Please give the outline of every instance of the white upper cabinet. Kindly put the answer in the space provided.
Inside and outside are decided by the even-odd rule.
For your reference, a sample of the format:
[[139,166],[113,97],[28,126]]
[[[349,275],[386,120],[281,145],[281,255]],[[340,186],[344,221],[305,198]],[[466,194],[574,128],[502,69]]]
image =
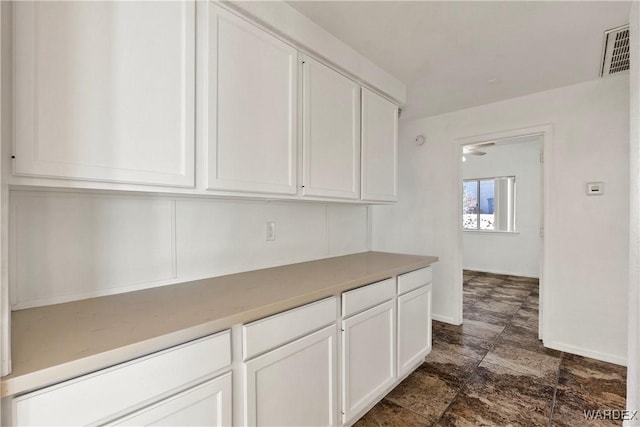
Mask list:
[[245,20],[212,4],[209,4],[208,41],[206,65],[208,75],[207,90],[208,102],[206,115],[207,189],[218,190],[288,194],[296,194],[297,50]]
[[195,2],[44,2],[15,2],[14,7],[14,80],[15,173],[19,175],[189,187],[194,184]]
[[336,198],[358,199],[360,190],[360,88],[358,84],[312,58],[305,57],[303,63],[303,182],[302,195]]
[[369,90],[362,88],[362,200],[369,201],[397,201],[397,145],[398,107],[394,104]]

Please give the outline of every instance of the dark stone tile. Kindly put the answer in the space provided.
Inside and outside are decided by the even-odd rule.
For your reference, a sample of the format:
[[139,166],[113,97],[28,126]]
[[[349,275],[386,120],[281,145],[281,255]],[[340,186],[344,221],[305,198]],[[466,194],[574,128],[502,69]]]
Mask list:
[[385,399],[383,399],[358,421],[353,425],[357,427],[394,427],[417,426],[430,426],[432,422],[411,411]]
[[530,295],[531,291],[527,289],[525,289],[518,287],[509,287],[498,286],[494,290],[491,297],[501,297],[505,296],[514,297],[520,297],[521,301],[525,299]]
[[473,306],[473,307],[466,310],[463,309],[463,318],[466,320],[474,320],[496,325],[501,325],[503,326],[510,322],[511,315],[506,313],[502,313],[494,311],[490,311],[482,308],[476,305]]
[[553,410],[553,416],[551,425],[556,426],[603,426],[622,425],[621,421],[600,419],[588,419],[585,415],[585,411],[596,410],[618,409],[620,410],[624,409],[624,403],[615,407],[608,406],[594,400],[587,395],[583,395],[572,390],[558,387]]
[[564,391],[567,396],[574,397],[580,397],[584,403],[589,403],[600,408],[591,407],[585,409],[624,409],[626,392],[626,367],[575,355],[565,355],[560,366],[558,389]]
[[559,358],[561,356],[561,352],[545,347],[538,338],[538,331],[530,329],[522,328],[511,324],[508,325],[500,336],[498,344],[508,344],[513,346]]
[[463,290],[463,299],[477,299],[475,300],[481,299],[486,297],[492,292],[488,289],[482,289],[474,287],[468,287]]
[[499,284],[499,289],[503,291],[525,291],[530,293],[531,294],[536,292],[532,285],[520,283],[503,282],[500,286]]
[[516,313],[520,308],[523,304],[520,302],[512,302],[498,301],[490,297],[487,297],[482,300],[478,301],[474,306],[476,308],[481,308],[490,311],[512,315]]
[[536,308],[522,306],[515,314],[512,319],[512,324],[519,327],[524,328],[531,329],[537,331],[539,322],[538,309]]
[[555,386],[560,362],[560,357],[555,357],[542,353],[530,351],[513,345],[498,343],[493,349],[489,351],[479,366],[488,370],[496,374],[526,376],[540,384]]
[[438,357],[434,358],[426,362],[418,368],[418,370],[432,377],[438,378],[454,390],[459,390],[472,374],[480,361],[468,357],[460,356],[452,360],[442,360]]
[[488,284],[484,283],[478,283],[470,281],[467,285],[463,286],[463,295],[476,295],[487,296],[491,293],[496,289],[495,285]]
[[527,414],[526,418],[529,425],[546,424],[550,418],[554,389],[554,384],[542,384],[535,379],[528,375],[522,375],[510,372],[497,373],[486,368],[480,367],[465,386],[460,394],[470,398],[484,400],[495,404],[510,414]]
[[503,282],[503,279],[498,277],[488,276],[476,276],[469,280],[470,285],[471,284],[483,284],[488,285],[495,286]]
[[454,348],[462,347],[461,352],[465,348],[469,348],[479,355],[484,356],[489,348],[493,345],[494,340],[485,339],[462,333],[461,327],[457,327],[461,329],[457,331],[444,329],[438,333],[434,332],[432,341],[434,348],[438,348],[442,341],[454,346]]
[[427,419],[430,424],[435,422],[441,415],[453,400],[457,393],[457,389],[450,386],[443,380],[423,370],[419,369],[410,375],[401,383],[387,395],[385,399],[411,411]]
[[464,320],[463,325],[452,325],[440,322],[438,326],[434,326],[434,337],[436,334],[436,328],[441,331],[447,330],[453,332],[457,332],[477,337],[489,341],[495,341],[504,328],[504,326],[494,325],[488,323],[472,320]]
[[487,297],[495,301],[506,302],[510,302],[522,304],[526,302],[526,300],[530,294],[530,292],[526,290],[496,288],[487,295]]
[[537,278],[533,278],[518,276],[507,276],[506,280],[510,282],[530,284],[538,286],[539,284],[539,279]]
[[452,388],[457,389],[461,387],[466,380],[473,372],[487,352],[486,343],[482,340],[467,335],[467,341],[466,345],[453,344],[449,341],[443,340],[434,340],[432,351],[426,356],[425,361],[418,369],[430,375],[440,379]]
[[[537,279],[522,278],[469,271],[464,271],[464,325],[454,325],[433,321],[433,348],[423,364],[359,422],[358,426],[407,425],[449,425],[520,426],[553,425],[564,426],[620,425],[620,421],[585,420],[584,410],[620,410],[625,408],[626,368],[578,356],[568,355],[544,347],[538,337],[539,284]],[[556,396],[555,405],[552,409],[554,390]]]
[[439,426],[452,426],[456,427],[469,426],[516,426],[520,427],[539,426],[547,426],[548,420],[543,420],[534,413],[522,410],[518,411],[511,408],[507,408],[494,401],[489,398],[483,397],[472,397],[461,393],[442,416],[436,425]]
[[465,297],[464,299],[463,306],[463,312],[473,307],[477,301],[477,299],[470,299]]
[[432,333],[434,338],[443,336],[450,333],[461,333],[461,325],[453,325],[446,323],[434,320],[432,320]]

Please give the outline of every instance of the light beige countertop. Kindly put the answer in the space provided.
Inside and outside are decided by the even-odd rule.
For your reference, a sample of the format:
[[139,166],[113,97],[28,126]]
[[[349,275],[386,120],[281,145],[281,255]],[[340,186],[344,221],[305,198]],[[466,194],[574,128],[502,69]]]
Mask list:
[[361,286],[430,265],[437,261],[437,257],[395,254],[378,252],[367,252],[356,254],[270,268],[120,294],[16,311],[12,312],[12,373],[1,380],[1,393],[3,397],[45,386],[142,356],[226,329],[234,325],[252,321]]

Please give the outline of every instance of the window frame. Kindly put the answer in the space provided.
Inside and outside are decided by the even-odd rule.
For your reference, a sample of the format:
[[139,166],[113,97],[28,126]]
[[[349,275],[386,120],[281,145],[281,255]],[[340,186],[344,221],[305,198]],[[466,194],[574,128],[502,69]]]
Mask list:
[[[509,175],[507,176],[491,176],[487,177],[463,179],[462,186],[463,199],[462,214],[462,232],[497,234],[508,234],[515,235],[520,234],[516,228],[516,224],[517,184],[516,175]],[[513,189],[510,193],[512,201],[510,208],[510,211],[513,217],[512,221],[513,225],[512,230],[481,229],[480,192],[480,183],[483,181],[494,181],[494,198],[495,196],[495,182],[500,179],[511,179],[513,183]],[[464,228],[464,198],[465,184],[469,182],[475,182],[476,184],[477,203],[476,222],[476,228]],[[494,206],[494,218],[496,218],[498,214],[495,209],[495,204]]]

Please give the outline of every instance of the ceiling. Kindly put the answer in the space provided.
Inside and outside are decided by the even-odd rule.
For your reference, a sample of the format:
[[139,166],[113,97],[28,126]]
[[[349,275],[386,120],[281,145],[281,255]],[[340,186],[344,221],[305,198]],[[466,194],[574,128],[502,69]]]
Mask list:
[[439,114],[599,78],[604,31],[628,23],[631,2],[548,1],[542,2],[516,1],[510,2],[456,1],[447,2],[431,1],[291,1],[290,5],[406,84],[408,88],[407,104],[403,109],[403,119]]

